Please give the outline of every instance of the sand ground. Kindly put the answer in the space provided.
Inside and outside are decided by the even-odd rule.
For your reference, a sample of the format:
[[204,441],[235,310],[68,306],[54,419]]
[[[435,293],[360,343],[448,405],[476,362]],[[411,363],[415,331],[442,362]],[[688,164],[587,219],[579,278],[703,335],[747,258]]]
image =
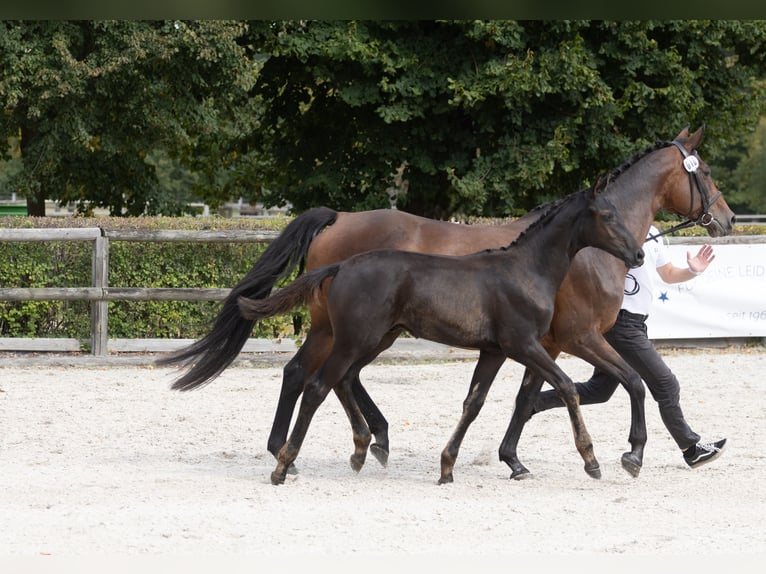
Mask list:
[[[226,558],[248,556],[277,562],[306,559],[311,565],[337,557],[358,557],[369,571],[370,557],[386,560],[442,560],[471,567],[491,558],[508,567],[545,557],[649,557],[716,560],[761,562],[766,555],[766,400],[763,396],[766,351],[761,348],[667,352],[666,360],[682,382],[682,406],[692,427],[706,439],[728,438],[728,448],[720,459],[695,471],[688,468],[663,426],[653,400],[647,396],[648,441],[642,474],[634,480],[620,468],[620,454],[628,448],[629,402],[621,388],[607,404],[582,408],[604,476],[598,481],[586,476],[563,408],[536,415],[527,425],[518,452],[534,477],[524,481],[509,480],[510,470],[497,459],[497,449],[511,415],[523,368],[509,361],[500,371],[483,411],[468,432],[455,468],[455,483],[438,486],[439,456],[458,419],[474,361],[372,364],[362,372],[363,382],[389,420],[392,456],[384,469],[371,457],[358,475],[347,464],[353,447],[347,418],[333,394],[318,410],[297,462],[299,471],[279,487],[269,483],[274,461],[265,446],[281,382],[280,366],[232,366],[208,387],[187,394],[168,390],[176,372],[149,366],[85,367],[26,365],[23,360],[0,363],[0,556],[64,558],[96,556]],[[558,362],[575,381],[588,378],[590,366],[566,355]]]

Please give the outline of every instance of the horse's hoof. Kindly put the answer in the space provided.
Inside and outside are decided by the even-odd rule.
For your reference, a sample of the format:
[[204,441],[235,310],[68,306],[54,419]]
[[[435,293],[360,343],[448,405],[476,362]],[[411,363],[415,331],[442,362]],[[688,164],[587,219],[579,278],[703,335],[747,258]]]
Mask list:
[[631,452],[625,452],[622,456],[621,462],[624,469],[634,478],[638,476],[642,467],[642,462],[636,455]]
[[279,485],[283,484],[285,480],[285,476],[283,474],[275,472],[271,472],[271,483],[274,485]]
[[351,468],[356,472],[360,472],[364,464],[365,460],[364,458],[358,455],[354,454],[355,455],[351,455],[349,460]]
[[513,470],[512,475],[511,473],[510,479],[517,480],[524,480],[532,477],[532,474],[524,467],[520,468],[522,469],[517,470]]
[[601,477],[601,472],[600,468],[598,464],[597,463],[594,467],[590,467],[590,468],[586,466],[585,469],[586,473],[591,477],[595,479],[600,479]]
[[294,463],[290,463],[288,466],[286,473],[290,475],[297,475],[298,473],[297,467],[296,467]]
[[448,475],[440,477],[439,481],[438,482],[439,485],[453,483],[454,481],[453,475],[454,474],[450,473]]
[[387,466],[389,454],[388,450],[375,443],[369,446],[369,451],[383,467]]

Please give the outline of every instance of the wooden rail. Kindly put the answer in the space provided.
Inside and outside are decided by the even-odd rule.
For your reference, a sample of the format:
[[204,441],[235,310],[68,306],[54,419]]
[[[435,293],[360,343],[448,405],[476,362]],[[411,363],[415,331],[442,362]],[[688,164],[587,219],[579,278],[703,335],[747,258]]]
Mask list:
[[[101,356],[108,354],[108,302],[118,300],[223,301],[231,290],[226,288],[117,288],[108,286],[109,246],[111,241],[158,242],[197,242],[201,243],[240,242],[269,243],[279,235],[280,231],[259,231],[241,230],[219,231],[147,230],[106,230],[99,228],[21,229],[0,228],[0,241],[29,242],[70,241],[89,241],[93,243],[91,287],[55,288],[0,288],[0,301],[49,300],[80,300],[91,301],[91,354]],[[0,350],[67,351],[80,351],[80,342],[74,339],[0,338]],[[114,350],[133,352],[170,351],[191,341],[158,339],[132,340],[112,340]],[[766,235],[715,237],[669,237],[668,242],[693,245],[705,243],[720,244],[765,243]],[[291,351],[297,348],[293,341],[276,341],[269,345],[263,340],[251,340],[245,348],[245,352],[262,352],[270,350]]]
[[[209,288],[116,288],[108,286],[109,245],[111,241],[154,242],[195,242],[206,243],[229,242],[255,242],[268,243],[279,235],[280,231],[255,231],[243,230],[221,231],[141,230],[106,230],[98,228],[27,229],[0,229],[0,241],[29,242],[70,241],[89,241],[93,243],[91,287],[69,288],[0,288],[0,301],[49,300],[82,300],[91,301],[91,353],[100,356],[107,354],[108,338],[108,302],[117,300],[218,301],[225,299],[231,289]],[[11,339],[17,348],[19,342],[28,344],[34,350],[50,350],[56,346],[56,339]],[[79,348],[78,342],[63,338],[60,345],[67,350],[72,350],[75,345]],[[0,344],[0,349],[9,350],[7,345]],[[10,339],[0,339],[6,342]]]

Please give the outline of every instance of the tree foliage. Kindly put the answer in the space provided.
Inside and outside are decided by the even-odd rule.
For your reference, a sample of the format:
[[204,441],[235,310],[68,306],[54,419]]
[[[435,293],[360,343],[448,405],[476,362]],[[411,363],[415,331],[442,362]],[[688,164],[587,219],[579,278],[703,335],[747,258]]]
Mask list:
[[656,140],[671,138],[684,127],[708,126],[702,155],[717,168],[716,179],[727,189],[742,172],[738,160],[748,154],[750,138],[764,107],[763,68],[766,55],[766,22],[707,20],[661,21],[202,21],[0,21],[0,135],[5,142],[20,142],[20,157],[0,166],[0,182],[27,197],[31,214],[40,214],[45,199],[77,203],[84,211],[101,205],[116,215],[175,214],[192,195],[212,205],[241,196],[270,205],[292,204],[296,212],[321,204],[349,211],[391,206],[430,216],[512,216],[581,187]]
[[37,21],[27,22],[3,21],[0,26],[0,101],[4,112],[0,121],[0,135],[20,138],[23,169],[12,184],[27,198],[31,215],[42,215],[45,198],[77,203],[84,209],[100,206],[109,208],[112,213],[132,215],[177,211],[176,202],[161,193],[154,166],[145,160],[152,151],[160,150],[170,158],[189,158],[201,136],[219,131],[221,118],[238,89],[242,94],[250,81],[247,57],[238,42],[244,28],[243,23],[219,21]]
[[270,55],[252,92],[263,98],[263,129],[247,142],[272,160],[261,172],[252,196],[268,203],[290,202],[300,210],[319,204],[351,210],[387,206],[395,172],[402,165],[408,188],[397,204],[409,211],[442,218],[453,214],[509,216],[576,189],[654,141],[671,138],[685,126],[707,125],[704,155],[709,162],[752,130],[764,105],[762,86],[754,81],[763,74],[765,22],[693,21],[507,21],[285,22],[253,24],[252,41]]

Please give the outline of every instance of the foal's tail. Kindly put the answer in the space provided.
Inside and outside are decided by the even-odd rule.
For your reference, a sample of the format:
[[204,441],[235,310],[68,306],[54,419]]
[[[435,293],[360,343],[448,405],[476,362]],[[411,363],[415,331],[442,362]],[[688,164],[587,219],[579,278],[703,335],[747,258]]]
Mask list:
[[336,276],[341,266],[340,262],[313,270],[299,277],[287,286],[276,291],[268,297],[259,299],[253,299],[242,296],[238,301],[240,310],[243,317],[249,320],[258,320],[285,313],[302,304],[308,303],[310,299],[317,297],[324,280]]
[[239,297],[260,298],[267,297],[279,279],[287,277],[300,266],[299,273],[303,268],[304,260],[313,239],[322,229],[336,221],[337,212],[328,208],[321,207],[309,210],[295,218],[267,248],[248,274],[235,286],[225,300],[210,332],[202,338],[184,349],[156,361],[156,365],[191,365],[187,372],[173,383],[171,389],[185,391],[210,383],[233,362],[250,336],[255,322],[242,317],[237,304]]

